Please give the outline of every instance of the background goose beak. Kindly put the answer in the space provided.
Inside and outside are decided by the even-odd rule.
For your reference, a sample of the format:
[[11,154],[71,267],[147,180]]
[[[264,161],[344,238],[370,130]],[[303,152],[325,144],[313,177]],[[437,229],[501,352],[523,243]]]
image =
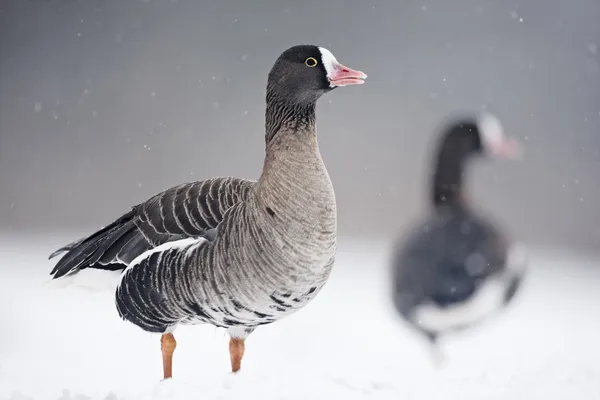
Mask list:
[[363,84],[367,76],[364,72],[352,69],[345,66],[341,64],[336,64],[334,71],[328,76],[331,86],[342,86],[358,84]]
[[505,157],[515,159],[520,158],[522,155],[524,150],[522,146],[516,139],[510,138],[506,138],[491,144],[490,149],[493,155],[501,157]]

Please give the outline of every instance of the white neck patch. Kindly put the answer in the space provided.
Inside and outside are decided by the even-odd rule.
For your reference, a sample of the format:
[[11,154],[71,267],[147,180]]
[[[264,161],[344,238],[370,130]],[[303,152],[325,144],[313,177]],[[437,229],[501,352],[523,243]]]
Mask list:
[[325,48],[319,46],[319,50],[321,54],[321,58],[328,78],[330,77],[332,73],[336,70],[336,66],[340,64],[338,62],[335,57],[330,51]]
[[503,140],[505,136],[503,128],[498,118],[492,114],[488,113],[484,113],[479,117],[477,121],[477,125],[481,135],[484,146],[488,146],[499,142]]

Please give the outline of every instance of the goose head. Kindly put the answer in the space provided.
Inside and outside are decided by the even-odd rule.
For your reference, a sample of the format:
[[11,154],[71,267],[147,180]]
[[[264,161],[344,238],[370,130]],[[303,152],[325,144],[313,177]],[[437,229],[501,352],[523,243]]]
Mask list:
[[516,139],[507,137],[502,125],[497,117],[490,113],[483,113],[478,118],[476,122],[476,131],[480,139],[481,146],[484,153],[497,157],[517,158],[521,156],[523,149]]
[[316,102],[322,95],[338,87],[351,85],[362,84],[367,76],[364,72],[352,69],[341,64],[331,52],[325,48],[312,45],[298,45],[288,49],[281,54],[274,64],[269,74],[267,88],[269,93],[286,98],[290,102],[299,104]]
[[442,147],[456,159],[464,159],[470,156],[478,155],[483,156],[514,158],[520,157],[522,153],[522,148],[519,143],[513,138],[507,137],[502,125],[497,117],[490,113],[483,113],[474,118],[467,118],[459,119],[448,126]]

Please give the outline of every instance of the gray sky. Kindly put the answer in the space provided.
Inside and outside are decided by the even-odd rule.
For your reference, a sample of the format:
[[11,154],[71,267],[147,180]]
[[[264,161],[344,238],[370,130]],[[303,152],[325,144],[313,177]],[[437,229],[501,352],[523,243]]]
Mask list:
[[264,93],[267,73],[278,55],[291,45],[311,43],[329,48],[342,63],[369,74],[366,85],[338,89],[319,100],[318,128],[321,150],[337,192],[340,234],[367,237],[395,235],[427,209],[426,191],[434,129],[449,112],[488,109],[501,117],[508,132],[520,138],[527,147],[526,159],[516,163],[499,162],[481,163],[470,171],[469,189],[475,201],[520,238],[532,244],[561,245],[595,251],[600,248],[599,210],[600,198],[600,76],[599,72],[600,4],[597,0],[457,1],[336,0],[280,1],[105,0],[101,1],[53,0],[1,0],[0,5],[0,230],[58,233],[64,230],[94,230],[153,194],[181,182],[228,174],[256,179],[261,170],[264,153]]

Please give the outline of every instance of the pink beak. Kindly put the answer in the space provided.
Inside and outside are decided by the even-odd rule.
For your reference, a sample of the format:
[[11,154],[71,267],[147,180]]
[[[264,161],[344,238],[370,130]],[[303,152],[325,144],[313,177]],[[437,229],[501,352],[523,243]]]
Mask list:
[[522,156],[524,149],[517,140],[510,138],[506,138],[495,143],[491,144],[491,151],[494,155],[502,157],[512,158],[514,159],[519,158]]
[[364,72],[356,70],[351,69],[339,63],[334,66],[334,71],[330,74],[329,79],[331,86],[342,86],[359,84],[363,84],[367,76]]

